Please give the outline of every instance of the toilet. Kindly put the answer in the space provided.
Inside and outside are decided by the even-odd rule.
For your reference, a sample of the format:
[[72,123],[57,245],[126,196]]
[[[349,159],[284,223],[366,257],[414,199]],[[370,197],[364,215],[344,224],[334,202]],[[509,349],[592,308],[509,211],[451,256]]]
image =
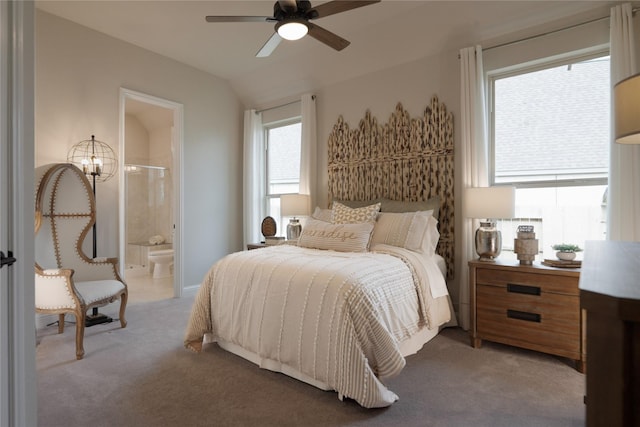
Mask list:
[[163,250],[160,250],[149,252],[148,259],[151,265],[153,265],[153,269],[152,278],[162,278],[166,277],[171,276],[171,266],[173,262],[174,253],[174,249],[167,249]]

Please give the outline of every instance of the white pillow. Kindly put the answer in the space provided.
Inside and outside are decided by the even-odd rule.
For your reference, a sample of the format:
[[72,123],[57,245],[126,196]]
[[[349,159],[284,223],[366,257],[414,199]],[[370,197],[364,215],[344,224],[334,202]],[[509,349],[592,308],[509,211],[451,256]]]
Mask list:
[[312,218],[325,222],[327,222],[331,223],[332,221],[332,210],[330,209],[321,209],[320,207],[316,207],[312,215],[311,214]]
[[371,244],[376,244],[381,243],[405,248],[417,252],[429,255],[434,254],[439,238],[439,233],[437,229],[437,221],[433,216],[433,211],[424,211],[401,213],[393,213],[383,212],[379,214],[373,233]]
[[343,252],[364,252],[368,251],[369,243],[374,226],[372,222],[353,224],[334,224],[325,222],[311,218],[309,218],[304,227],[298,241],[298,246],[309,248],[332,250]]
[[334,201],[332,207],[332,222],[335,224],[349,224],[369,222],[373,222],[376,220],[381,204],[378,203],[358,208],[351,208],[341,203]]

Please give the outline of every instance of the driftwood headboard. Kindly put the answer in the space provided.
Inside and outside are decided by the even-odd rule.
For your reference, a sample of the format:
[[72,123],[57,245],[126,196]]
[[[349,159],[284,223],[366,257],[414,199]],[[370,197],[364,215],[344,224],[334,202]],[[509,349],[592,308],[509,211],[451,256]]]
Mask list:
[[333,200],[371,200],[379,198],[410,202],[423,201],[436,196],[440,197],[439,230],[441,237],[436,251],[447,261],[447,278],[453,278],[454,252],[454,155],[453,116],[446,110],[446,106],[434,96],[421,117],[413,118],[399,103],[386,124],[380,125],[368,110],[356,129],[351,130],[340,115],[329,137],[328,146],[328,175],[329,203]]

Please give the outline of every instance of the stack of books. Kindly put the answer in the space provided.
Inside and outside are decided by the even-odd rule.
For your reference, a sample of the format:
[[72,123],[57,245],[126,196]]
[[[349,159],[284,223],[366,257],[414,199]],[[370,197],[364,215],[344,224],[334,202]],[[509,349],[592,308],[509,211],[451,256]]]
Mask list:
[[285,241],[285,237],[281,236],[265,236],[265,244],[268,245],[277,245],[282,243]]
[[554,267],[569,268],[581,268],[581,260],[569,260],[549,259],[545,259],[542,262],[543,265]]

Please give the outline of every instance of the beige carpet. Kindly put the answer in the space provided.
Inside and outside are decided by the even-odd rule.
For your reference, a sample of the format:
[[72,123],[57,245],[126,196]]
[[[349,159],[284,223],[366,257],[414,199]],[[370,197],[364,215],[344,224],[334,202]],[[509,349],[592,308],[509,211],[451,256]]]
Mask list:
[[[585,418],[583,399],[585,376],[576,372],[564,359],[486,342],[481,349],[470,348],[466,332],[456,328],[445,330],[417,354],[407,358],[407,366],[400,375],[388,382],[388,387],[400,396],[400,400],[389,408],[372,410],[362,408],[353,401],[339,402],[336,393],[322,391],[282,375],[261,369],[211,344],[199,355],[182,348],[182,337],[193,298],[134,304],[128,309],[128,328],[121,329],[114,323],[88,328],[85,340],[85,359],[77,362],[74,357],[74,328],[70,325],[63,335],[57,335],[55,326],[38,331],[39,344],[37,348],[39,426],[378,426],[583,426]],[[116,317],[116,305],[100,311]]]

